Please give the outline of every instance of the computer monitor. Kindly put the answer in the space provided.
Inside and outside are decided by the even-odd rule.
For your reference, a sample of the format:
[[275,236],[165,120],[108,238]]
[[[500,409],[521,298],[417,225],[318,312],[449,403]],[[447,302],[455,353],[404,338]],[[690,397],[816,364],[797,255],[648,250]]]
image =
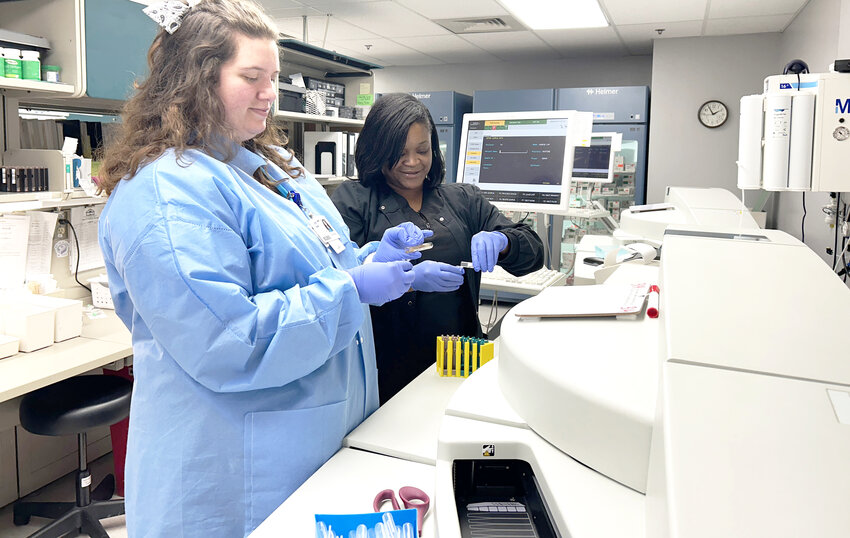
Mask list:
[[610,183],[614,181],[614,157],[617,150],[615,141],[619,133],[600,133],[594,132],[591,137],[591,146],[575,146],[572,176],[572,180],[577,182]]
[[514,211],[529,211],[564,215],[569,207],[570,180],[573,164],[573,146],[590,144],[592,113],[572,111],[540,111],[536,112],[465,113],[462,127],[457,182],[477,185],[486,198],[500,209]]

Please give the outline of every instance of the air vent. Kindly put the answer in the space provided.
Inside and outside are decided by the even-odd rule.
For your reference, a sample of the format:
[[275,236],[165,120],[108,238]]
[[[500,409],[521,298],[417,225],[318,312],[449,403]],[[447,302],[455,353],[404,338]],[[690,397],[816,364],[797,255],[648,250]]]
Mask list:
[[510,16],[501,16],[497,17],[469,18],[447,19],[432,20],[455,34],[489,33],[500,32],[518,31],[526,29],[518,20]]

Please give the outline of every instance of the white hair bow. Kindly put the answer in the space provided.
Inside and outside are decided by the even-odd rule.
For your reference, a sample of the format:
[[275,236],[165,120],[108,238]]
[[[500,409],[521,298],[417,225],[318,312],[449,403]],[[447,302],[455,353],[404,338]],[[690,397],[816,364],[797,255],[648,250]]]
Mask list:
[[144,8],[143,12],[170,34],[172,34],[180,27],[183,17],[187,11],[202,1],[200,0],[188,0],[188,5],[180,0],[163,0],[152,4]]

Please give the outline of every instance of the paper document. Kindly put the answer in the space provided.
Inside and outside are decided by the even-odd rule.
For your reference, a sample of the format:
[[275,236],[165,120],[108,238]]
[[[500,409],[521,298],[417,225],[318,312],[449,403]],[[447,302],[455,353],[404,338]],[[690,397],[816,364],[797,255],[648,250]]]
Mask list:
[[26,279],[30,280],[42,275],[50,274],[51,270],[52,250],[52,243],[58,217],[56,212],[32,211],[27,213],[30,219],[26,263]]
[[649,283],[636,283],[634,284],[611,284],[580,286],[554,286],[546,288],[539,294],[517,305],[512,311],[519,317],[572,317],[615,316],[636,314],[642,310],[649,288]]
[[75,232],[79,246],[79,272],[106,266],[98,243],[98,221],[104,205],[82,207],[72,207],[70,213],[70,221],[73,227],[69,232],[69,236],[71,248],[71,255],[69,259],[69,266],[71,274],[75,273],[78,253],[74,237]]
[[29,222],[30,217],[26,215],[8,215],[0,217],[0,289],[15,289],[23,286],[25,282],[27,254],[27,249]]

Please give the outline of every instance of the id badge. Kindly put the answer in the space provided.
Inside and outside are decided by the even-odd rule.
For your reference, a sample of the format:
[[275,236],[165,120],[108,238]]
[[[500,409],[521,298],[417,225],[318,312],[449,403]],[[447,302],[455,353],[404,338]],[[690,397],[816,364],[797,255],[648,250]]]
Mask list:
[[337,232],[332,227],[325,217],[321,216],[313,216],[310,220],[310,227],[311,229],[325,246],[333,249],[338,254],[342,252],[345,248]]

